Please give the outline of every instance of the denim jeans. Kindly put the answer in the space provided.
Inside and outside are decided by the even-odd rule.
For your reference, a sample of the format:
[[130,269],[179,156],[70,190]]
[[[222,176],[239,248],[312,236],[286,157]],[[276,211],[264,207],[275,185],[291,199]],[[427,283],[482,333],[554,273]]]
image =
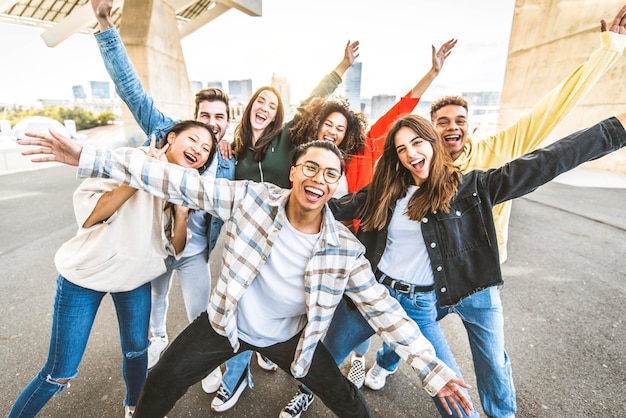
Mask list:
[[457,313],[461,319],[466,329],[471,350],[477,381],[477,387],[483,409],[487,416],[500,418],[514,416],[516,412],[516,397],[512,377],[511,363],[504,347],[504,339],[503,316],[499,287],[493,286],[476,293],[464,299],[457,305],[450,307],[438,307],[438,320],[451,312]]
[[[436,301],[436,294],[434,290],[429,292],[416,292],[412,294],[401,293],[391,288],[386,286],[391,296],[399,302],[409,317],[415,321],[422,333],[431,343],[435,349],[437,357],[455,372],[458,377],[463,378],[439,324],[436,320],[437,316]],[[334,316],[324,342],[339,365],[355,347],[375,333],[358,311],[349,309],[346,302],[342,300]],[[389,371],[395,370],[398,366],[401,359],[388,344],[384,343],[382,347],[377,353],[376,361],[378,365]],[[436,396],[432,398],[442,417],[450,417],[443,408],[440,401]],[[471,416],[479,416],[475,410]],[[463,416],[467,416],[462,412]]]
[[228,360],[225,364],[225,371],[222,377],[222,383],[231,394],[233,393],[239,380],[244,372],[247,372],[248,387],[252,388],[254,386],[252,380],[249,364],[251,360],[253,352],[251,351],[240,352]]
[[[91,329],[99,306],[106,292],[99,292],[78,286],[59,276],[57,281],[48,358],[42,369],[24,389],[18,397],[9,413],[9,417],[34,417],[54,395],[58,395],[70,383],[59,383],[55,381],[72,379],[78,374],[78,366],[84,353]],[[133,406],[137,404],[140,391],[146,378],[147,368],[148,329],[150,306],[150,282],[130,291],[111,294],[118,318],[122,355],[122,373],[126,388],[126,396],[123,406]]]
[[[205,311],[186,328],[179,335],[165,351],[156,366],[151,370],[143,387],[134,417],[139,418],[145,417],[152,418],[165,416],[173,407],[178,399],[184,395],[190,386],[194,385],[222,363],[234,356],[233,350],[227,338],[216,333],[208,321],[208,316]],[[316,348],[309,371],[305,377],[298,380],[310,387],[328,408],[340,417],[369,417],[370,413],[366,403],[359,390],[344,377],[322,342]],[[290,367],[294,358],[300,336],[300,333],[287,341],[267,347],[255,347],[240,340],[240,351],[253,350],[267,356],[285,372],[291,374]]]
[[209,268],[207,251],[176,260],[174,256],[168,256],[165,261],[167,271],[152,281],[152,306],[150,318],[150,328],[152,336],[166,336],[166,319],[169,302],[168,297],[172,282],[173,271],[176,270],[178,276],[189,323],[193,321],[198,315],[207,310],[209,299],[211,280]]

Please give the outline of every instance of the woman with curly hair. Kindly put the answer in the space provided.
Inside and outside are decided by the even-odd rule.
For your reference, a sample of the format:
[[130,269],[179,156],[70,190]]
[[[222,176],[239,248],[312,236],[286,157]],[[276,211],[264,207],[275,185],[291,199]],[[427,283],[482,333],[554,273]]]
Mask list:
[[[325,140],[333,143],[341,150],[345,162],[348,166],[353,156],[363,154],[365,149],[367,121],[363,114],[352,111],[347,100],[338,96],[327,98],[314,98],[301,112],[301,118],[298,123],[289,129],[288,134],[294,146],[314,140]],[[352,191],[345,176],[342,176],[334,196],[340,197]]]

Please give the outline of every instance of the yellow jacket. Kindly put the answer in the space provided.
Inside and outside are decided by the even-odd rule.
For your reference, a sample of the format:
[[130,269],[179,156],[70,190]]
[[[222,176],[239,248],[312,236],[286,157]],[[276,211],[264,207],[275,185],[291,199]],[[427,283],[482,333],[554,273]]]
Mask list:
[[[590,55],[588,61],[576,68],[565,80],[536,103],[532,109],[509,127],[481,140],[474,140],[468,137],[465,143],[463,152],[454,162],[464,173],[476,169],[485,170],[499,167],[514,159],[539,147],[567,114],[584,96],[610,67],[618,60],[626,46],[626,36],[607,31],[601,33],[601,47]],[[493,207],[493,212],[497,235],[501,264],[507,259],[508,226],[511,208],[511,200]]]

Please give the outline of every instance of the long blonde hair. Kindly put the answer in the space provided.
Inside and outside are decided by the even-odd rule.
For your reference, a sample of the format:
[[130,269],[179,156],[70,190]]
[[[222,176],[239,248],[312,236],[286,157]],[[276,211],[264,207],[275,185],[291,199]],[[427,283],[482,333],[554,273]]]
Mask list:
[[432,144],[433,154],[429,169],[429,176],[419,189],[411,198],[407,207],[407,214],[411,220],[420,220],[430,210],[449,212],[451,200],[456,193],[460,180],[460,170],[454,166],[451,158],[438,134],[433,127],[430,121],[420,116],[414,115],[408,115],[396,121],[390,129],[385,140],[383,152],[376,165],[373,177],[368,189],[366,200],[360,214],[361,222],[360,226],[364,231],[381,230],[388,224],[391,208],[397,200],[405,196],[408,189],[414,182],[410,172],[399,161],[395,145],[395,137],[398,131],[404,127],[410,128],[421,138]]

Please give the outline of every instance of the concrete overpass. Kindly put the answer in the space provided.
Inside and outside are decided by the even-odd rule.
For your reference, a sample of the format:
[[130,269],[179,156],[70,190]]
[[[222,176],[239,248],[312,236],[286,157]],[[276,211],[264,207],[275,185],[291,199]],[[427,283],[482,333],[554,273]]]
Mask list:
[[[599,44],[599,16],[610,20],[625,1],[607,0],[600,2],[593,0],[516,0],[511,33],[505,80],[501,97],[498,127],[502,128],[514,121],[578,65],[583,62]],[[251,16],[262,16],[262,0],[116,0],[114,4],[113,18],[144,86],[165,113],[178,118],[187,118],[193,113],[191,92],[181,46],[180,39],[220,16],[231,8]],[[0,21],[39,25],[46,28],[41,37],[52,48],[76,32],[92,32],[97,29],[89,0],[0,0]],[[626,89],[616,88],[626,84],[626,60],[622,58],[565,119],[552,135],[556,138],[590,125],[601,119],[626,110]],[[623,150],[588,165],[626,173],[626,151]],[[124,107],[124,119],[127,137],[144,136]],[[472,62],[467,65],[490,65]]]
[[[185,63],[180,40],[230,10],[235,9],[250,16],[262,16],[262,0],[115,0],[112,17],[143,84],[163,112],[176,118],[187,119],[193,114],[193,96]],[[89,0],[0,0],[0,16],[3,22],[19,24],[37,25],[46,29],[41,35],[47,46],[54,47],[77,32],[92,33],[97,30],[96,20]],[[146,137],[135,122],[127,108],[123,105],[123,116],[126,138]]]

